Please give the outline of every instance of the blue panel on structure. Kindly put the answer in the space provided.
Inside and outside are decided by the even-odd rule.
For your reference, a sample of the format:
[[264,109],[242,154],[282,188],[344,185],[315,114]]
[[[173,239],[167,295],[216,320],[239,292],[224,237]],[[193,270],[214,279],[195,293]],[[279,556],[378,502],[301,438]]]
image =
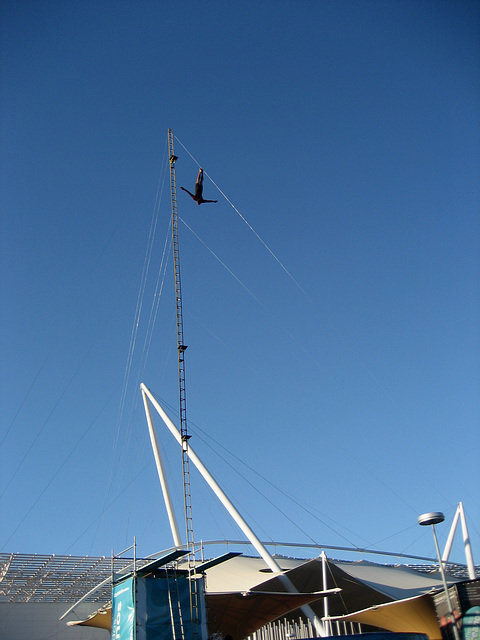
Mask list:
[[191,625],[189,580],[184,576],[178,576],[174,578],[156,577],[138,577],[136,595],[137,627],[137,640],[176,640],[182,637],[191,637],[192,633]]
[[112,640],[131,640],[134,638],[135,616],[134,579],[129,578],[114,586],[112,592],[112,627],[111,636]]

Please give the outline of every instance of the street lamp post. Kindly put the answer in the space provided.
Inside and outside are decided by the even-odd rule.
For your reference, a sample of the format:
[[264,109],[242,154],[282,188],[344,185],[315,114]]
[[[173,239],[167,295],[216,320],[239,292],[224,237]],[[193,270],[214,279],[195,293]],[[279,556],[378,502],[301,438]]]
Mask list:
[[458,625],[455,617],[446,579],[444,567],[440,552],[435,529],[435,525],[444,521],[445,517],[442,512],[431,512],[429,513],[425,513],[418,517],[418,523],[423,526],[428,526],[429,524],[432,528],[439,565],[448,608],[452,623],[455,640],[461,640]]

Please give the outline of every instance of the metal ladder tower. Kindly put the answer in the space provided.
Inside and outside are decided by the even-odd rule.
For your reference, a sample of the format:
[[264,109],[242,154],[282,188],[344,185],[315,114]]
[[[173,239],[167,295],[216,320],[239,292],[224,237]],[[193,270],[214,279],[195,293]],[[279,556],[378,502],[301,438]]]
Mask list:
[[172,236],[175,282],[177,332],[178,365],[179,381],[180,421],[180,431],[182,443],[182,463],[184,496],[185,518],[188,556],[190,601],[192,640],[199,638],[199,608],[197,582],[194,576],[195,570],[195,550],[191,498],[188,441],[190,437],[188,433],[186,414],[186,395],[184,354],[187,347],[183,340],[183,318],[179,252],[177,207],[176,196],[175,165],[177,158],[174,153],[174,143],[172,130],[168,128],[168,138],[172,220]]

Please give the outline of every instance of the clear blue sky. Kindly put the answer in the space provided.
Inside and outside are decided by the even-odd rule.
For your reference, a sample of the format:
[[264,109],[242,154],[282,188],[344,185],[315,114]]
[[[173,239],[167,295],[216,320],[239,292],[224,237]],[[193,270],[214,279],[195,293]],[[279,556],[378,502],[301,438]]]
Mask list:
[[[6,1],[1,4],[1,305],[0,548],[4,551],[106,555],[130,545],[136,535],[141,556],[172,545],[138,389],[141,380],[166,404],[174,420],[178,405],[173,271],[169,238],[170,202],[165,152],[168,127],[176,134],[177,183],[192,190],[199,165],[206,169],[205,197],[219,199],[219,204],[197,207],[185,193],[178,191],[186,356],[187,408],[192,445],[261,538],[377,548],[433,556],[433,537],[415,522],[424,511],[443,510],[449,523],[459,500],[465,505],[476,562],[480,562],[479,440],[480,350],[479,168],[480,162],[480,3],[411,1],[186,2]],[[240,534],[192,470],[193,523],[196,539],[238,538]],[[181,514],[181,454],[157,420],[174,493]],[[146,331],[166,240],[169,260],[153,333]],[[156,224],[145,287],[141,286],[152,221]],[[438,537],[445,542],[449,524],[442,525]],[[454,559],[463,561],[460,545],[455,544]],[[137,300],[142,307],[136,332]]]

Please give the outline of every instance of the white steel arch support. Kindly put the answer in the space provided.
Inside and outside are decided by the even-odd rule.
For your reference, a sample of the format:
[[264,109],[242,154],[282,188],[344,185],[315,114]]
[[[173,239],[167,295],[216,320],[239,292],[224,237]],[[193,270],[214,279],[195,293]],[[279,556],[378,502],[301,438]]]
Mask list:
[[[188,452],[190,459],[214,492],[228,512],[246,536],[267,565],[273,572],[278,573],[278,577],[281,581],[288,592],[293,593],[298,592],[294,585],[261,542],[234,506],[218,484],[189,445]],[[146,395],[165,423],[165,424],[177,441],[180,446],[182,446],[182,441],[180,433],[163,409],[153,396],[146,386],[142,382],[141,386],[142,394]],[[315,614],[309,605],[305,605],[300,608],[312,623],[317,633],[321,637],[328,635],[322,622]]]
[[146,393],[142,385],[141,389],[151,441],[161,486],[174,543],[175,547],[181,547],[182,543],[175,514],[167,480],[160,450]]
[[445,564],[448,560],[459,519],[460,519],[462,531],[467,566],[469,578],[472,580],[476,579],[475,569],[473,557],[467,525],[465,514],[462,501],[460,502],[457,507],[444,550],[442,558],[442,562]]

